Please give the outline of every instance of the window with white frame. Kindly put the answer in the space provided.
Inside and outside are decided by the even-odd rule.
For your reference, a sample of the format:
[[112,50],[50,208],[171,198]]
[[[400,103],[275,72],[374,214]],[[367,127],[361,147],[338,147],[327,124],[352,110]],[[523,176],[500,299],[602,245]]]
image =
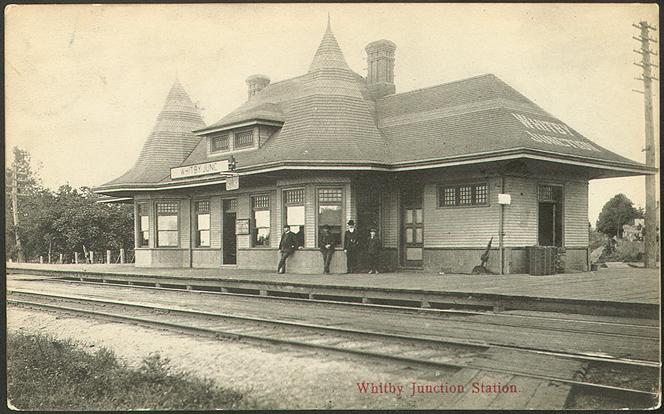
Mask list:
[[343,222],[342,213],[343,191],[341,188],[318,188],[318,225],[319,235],[322,231],[322,227],[326,225],[330,227],[330,232],[335,238],[336,245],[341,245],[341,234]]
[[178,222],[179,202],[175,201],[170,201],[166,202],[156,202],[157,212],[157,247],[177,247],[179,235],[178,226]]
[[149,247],[149,203],[145,202],[137,203],[137,247]]
[[254,247],[270,247],[270,200],[269,195],[264,194],[262,195],[256,195],[252,197],[252,207],[253,221],[254,225],[252,231],[252,243]]
[[304,246],[305,214],[305,190],[303,189],[297,189],[285,190],[283,193],[285,216],[285,223],[289,225],[291,231],[297,236],[300,246]]
[[476,183],[474,184],[450,185],[442,185],[438,187],[438,207],[470,206],[473,205],[488,205],[488,183]]
[[195,218],[195,247],[210,247],[210,200],[202,200],[194,202]]

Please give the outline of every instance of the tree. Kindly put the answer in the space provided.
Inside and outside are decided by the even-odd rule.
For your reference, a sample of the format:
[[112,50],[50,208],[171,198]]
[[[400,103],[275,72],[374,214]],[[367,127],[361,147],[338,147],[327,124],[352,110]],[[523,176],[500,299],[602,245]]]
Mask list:
[[[84,247],[89,250],[102,252],[108,249],[116,251],[122,248],[129,251],[134,244],[133,209],[131,205],[102,204],[98,202],[99,196],[86,187],[76,189],[67,184],[62,186],[55,192],[41,186],[38,175],[30,169],[30,156],[26,151],[15,149],[16,166],[25,178],[21,188],[18,209],[20,217],[18,230],[26,260],[34,260],[40,256],[57,257],[61,252],[68,261],[73,257],[73,252],[82,252]],[[18,258],[14,238],[14,226],[6,226],[6,257]],[[6,206],[6,223],[12,223],[11,201]]]
[[634,207],[633,202],[622,193],[616,195],[605,204],[598,218],[596,226],[597,230],[611,237],[615,235],[618,238],[622,237],[623,225],[627,224],[636,218],[642,217],[642,213]]

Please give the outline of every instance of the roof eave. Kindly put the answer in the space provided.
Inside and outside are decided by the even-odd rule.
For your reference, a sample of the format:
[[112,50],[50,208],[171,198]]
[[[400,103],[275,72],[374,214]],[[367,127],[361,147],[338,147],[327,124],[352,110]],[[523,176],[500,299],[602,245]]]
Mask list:
[[233,129],[247,126],[258,125],[263,125],[279,127],[283,126],[284,121],[278,120],[274,120],[258,118],[248,120],[238,121],[226,124],[214,126],[192,131],[193,134],[199,136],[204,136],[212,133],[225,131]]
[[[236,169],[239,175],[250,175],[281,170],[290,170],[377,171],[392,172],[420,170],[473,164],[524,158],[536,160],[554,162],[590,168],[606,172],[605,177],[620,177],[642,175],[655,175],[659,170],[637,163],[632,164],[581,157],[575,157],[570,155],[530,149],[516,149],[512,150],[488,152],[454,157],[423,160],[405,161],[391,164],[380,162],[363,160],[357,161],[335,161],[319,160],[309,161],[287,160],[255,165]],[[111,186],[94,187],[93,192],[104,194],[132,191],[155,191],[209,185],[222,184],[227,181],[223,178],[206,177],[155,183],[118,184]],[[595,178],[603,178],[602,174]]]

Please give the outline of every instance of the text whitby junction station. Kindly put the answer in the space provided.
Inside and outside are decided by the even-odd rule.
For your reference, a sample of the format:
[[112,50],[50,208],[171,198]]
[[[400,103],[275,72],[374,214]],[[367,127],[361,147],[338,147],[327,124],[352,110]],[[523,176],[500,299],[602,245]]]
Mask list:
[[485,75],[397,94],[394,76],[396,44],[388,40],[376,40],[366,46],[368,72],[366,78],[350,69],[329,25],[306,73],[273,84],[264,74],[248,77],[248,100],[212,125],[206,125],[179,81],[175,82],[133,169],[94,190],[99,193],[134,203],[136,222],[136,267],[220,267],[226,265],[249,269],[276,269],[281,226],[289,223],[303,248],[289,259],[289,272],[318,273],[324,267],[317,240],[323,225],[329,225],[339,248],[332,261],[332,272],[346,271],[345,257],[341,249],[345,223],[352,218],[362,233],[375,226],[383,243],[381,263],[390,269],[417,268],[432,271],[470,273],[489,242],[493,240],[487,268],[494,273],[528,273],[526,247],[537,245],[564,248],[566,271],[588,270],[588,181],[593,179],[654,174],[648,167],[600,147],[493,75]]

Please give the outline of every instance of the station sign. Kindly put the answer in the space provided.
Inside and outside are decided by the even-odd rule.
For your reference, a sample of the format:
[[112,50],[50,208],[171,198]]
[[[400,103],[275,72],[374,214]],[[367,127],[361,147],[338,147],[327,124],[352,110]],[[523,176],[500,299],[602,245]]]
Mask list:
[[170,169],[170,173],[171,179],[175,179],[198,176],[213,174],[217,174],[229,171],[229,164],[228,160],[220,160],[222,161],[217,161],[192,165],[180,167],[175,167]]

